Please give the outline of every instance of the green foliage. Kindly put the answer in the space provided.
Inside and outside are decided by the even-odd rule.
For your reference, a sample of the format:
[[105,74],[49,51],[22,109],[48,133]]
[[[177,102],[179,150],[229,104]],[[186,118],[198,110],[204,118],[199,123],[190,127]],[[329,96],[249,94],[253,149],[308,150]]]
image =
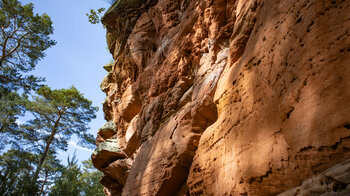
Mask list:
[[[104,14],[105,8],[101,8],[97,9],[91,9],[88,14],[87,12],[86,15],[88,17],[88,21],[93,24],[97,24],[101,22],[101,19],[103,12]],[[107,0],[107,2],[111,5],[118,1],[116,0]]]
[[[18,0],[0,0],[0,195],[48,195],[50,187],[54,187],[53,183],[61,183],[55,180],[65,172],[70,179],[78,177],[81,182],[77,185],[78,189],[74,189],[75,185],[70,180],[71,187],[78,194],[88,192],[93,193],[88,195],[97,195],[86,182],[93,182],[93,187],[98,184],[98,179],[92,177],[88,174],[82,173],[74,160],[69,161],[69,169],[64,168],[56,157],[57,149],[66,150],[71,136],[76,135],[79,140],[79,144],[88,147],[94,147],[94,139],[92,135],[87,133],[90,121],[96,117],[97,107],[93,107],[91,101],[87,99],[74,87],[67,89],[58,89],[54,90],[40,84],[45,79],[29,74],[35,67],[37,62],[45,56],[44,51],[56,43],[50,37],[53,32],[52,22],[47,14],[40,15],[33,13],[33,4],[22,5]],[[31,119],[24,123],[19,123],[18,118],[25,115]],[[28,97],[33,91],[37,92],[34,96]],[[97,11],[101,15],[102,9]],[[28,116],[26,112],[33,114]],[[86,187],[86,191],[81,189]],[[3,153],[5,149],[9,150]]]
[[83,172],[81,176],[81,180],[83,185],[83,195],[89,196],[90,195],[98,196],[102,196],[106,195],[103,193],[103,187],[99,182],[103,175],[102,172],[98,171],[93,165],[91,159],[83,161]]
[[0,156],[0,195],[26,195],[31,196],[39,190],[41,195],[47,193],[47,187],[51,185],[55,176],[62,170],[62,166],[57,158],[52,151],[48,153],[48,159],[44,163],[40,175],[40,179],[37,183],[33,181],[32,176],[37,165],[37,161],[40,157],[39,154],[34,153],[29,150],[17,149],[13,148],[4,153]]
[[88,123],[96,117],[95,113],[98,109],[97,107],[93,107],[91,101],[87,99],[74,87],[67,89],[60,89],[52,90],[47,86],[43,86],[37,91],[35,96],[26,105],[26,109],[35,117],[21,126],[21,141],[27,145],[31,145],[36,152],[42,154],[35,172],[33,179],[36,182],[44,162],[50,149],[57,149],[66,150],[70,139],[72,135],[76,135],[80,139],[79,144],[88,147],[94,147],[94,137],[90,134],[87,133],[89,128]]
[[94,9],[92,9],[90,11],[90,13],[86,13],[86,15],[88,18],[89,22],[93,24],[97,24],[100,23],[102,14],[105,10],[105,8],[100,8],[95,11]]
[[32,171],[34,167],[32,163],[35,162],[36,156],[37,155],[24,151],[11,149],[7,152],[1,155],[0,158],[0,195],[30,195],[31,189],[33,188],[37,188],[35,183],[30,183],[33,181],[30,177]]
[[[106,8],[100,8],[96,10],[95,9],[91,9],[88,14],[87,12],[86,15],[88,17],[88,21],[93,24],[97,24],[101,22],[102,14],[104,13],[105,9]],[[104,0],[111,5],[112,5],[118,1],[119,2],[122,0]]]
[[[59,172],[61,167],[56,158],[56,149],[66,150],[70,137],[74,134],[80,139],[80,143],[87,147],[94,147],[94,139],[92,135],[87,133],[89,122],[96,117],[95,113],[99,108],[93,107],[91,101],[87,99],[74,87],[67,89],[58,89],[52,90],[47,86],[43,86],[37,90],[36,95],[29,99],[23,100],[26,111],[31,112],[34,118],[19,126],[13,127],[14,131],[10,133],[12,138],[15,139],[16,149],[27,148],[26,150],[11,150],[4,154],[2,158],[4,162],[0,167],[1,170],[11,172],[9,174],[5,173],[0,176],[4,176],[1,187],[11,192],[21,192],[20,195],[29,192],[33,194],[40,192],[40,194],[46,193],[46,189],[52,182],[53,177]],[[20,179],[10,178],[8,183],[7,177],[11,174],[11,176],[21,175],[21,171],[25,171],[23,179],[27,182],[30,182],[34,186],[24,187],[18,185],[26,185]],[[74,156],[73,160],[68,163],[72,166],[69,174],[74,176],[79,168],[72,168],[76,164]],[[17,158],[11,155],[16,155],[11,151],[24,154]],[[74,189],[74,192],[78,193],[83,191]],[[12,186],[18,187],[12,191]],[[7,108],[15,107],[11,105]],[[8,164],[13,162],[14,165]],[[20,107],[18,110],[24,109]]]
[[2,89],[0,89],[0,124],[0,151],[4,149],[5,145],[12,143],[12,144],[16,144],[16,140],[11,140],[11,136],[14,137],[17,135],[19,127],[17,123],[17,117],[22,116],[25,110],[26,96],[21,96],[16,92],[5,92],[4,93]]
[[81,187],[81,183],[79,180],[80,176],[81,178],[81,173],[80,168],[77,164],[77,161],[75,153],[70,161],[69,156],[68,158],[68,165],[64,168],[62,170],[62,175],[58,176],[55,180],[54,182],[54,186],[50,188],[50,194],[48,195],[55,195],[59,196],[64,195],[74,196],[78,196],[81,191],[82,193]]
[[[89,122],[96,117],[95,113],[98,109],[97,107],[93,107],[91,101],[87,99],[74,87],[67,89],[58,89],[52,90],[47,86],[43,86],[37,91],[37,95],[33,97],[31,101],[27,105],[27,111],[31,112],[35,118],[29,121],[21,127],[27,131],[23,133],[24,138],[30,140],[37,138],[45,138],[45,142],[48,143],[51,135],[56,135],[56,137],[52,137],[51,145],[62,150],[66,149],[68,142],[73,134],[77,135],[80,140],[79,144],[80,144],[86,147],[94,147],[94,139],[92,135],[87,133]],[[33,135],[34,131],[37,135]]]
[[102,173],[93,168],[91,160],[87,160],[83,162],[83,172],[78,165],[74,154],[71,162],[68,158],[68,163],[67,167],[63,169],[62,175],[58,176],[57,177],[54,183],[54,186],[52,186],[49,195],[56,196],[68,195],[71,196],[88,196],[92,195],[97,196],[104,196],[103,190],[103,186],[99,183],[99,179],[102,177]]
[[18,117],[22,116],[25,110],[25,105],[27,97],[18,93],[18,90],[22,90],[27,94],[30,90],[40,88],[40,83],[45,79],[28,74],[28,72],[33,70],[37,62],[45,56],[44,51],[56,43],[49,38],[53,31],[52,23],[49,16],[45,14],[41,15],[33,13],[33,4],[22,5],[16,0],[0,0],[0,112],[0,151],[6,145],[17,140],[6,139],[10,136],[16,137],[19,126],[16,124]]
[[2,89],[13,90],[17,90],[18,88],[22,88],[27,91],[38,86],[38,83],[44,79],[29,75],[24,76],[23,73],[31,71],[35,68],[36,63],[45,56],[44,51],[56,43],[50,39],[50,35],[53,33],[53,29],[51,19],[47,14],[39,15],[33,13],[33,4],[30,3],[26,5],[22,6],[21,3],[16,0],[0,0],[0,26],[1,30],[0,39],[0,84]]

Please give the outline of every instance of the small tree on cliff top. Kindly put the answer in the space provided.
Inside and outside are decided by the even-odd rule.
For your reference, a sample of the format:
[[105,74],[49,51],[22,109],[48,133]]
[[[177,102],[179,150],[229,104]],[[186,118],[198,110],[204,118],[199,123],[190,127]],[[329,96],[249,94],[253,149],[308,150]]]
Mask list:
[[[88,14],[87,12],[86,15],[88,17],[88,21],[93,24],[97,24],[101,22],[101,19],[102,15],[106,9],[102,7],[103,8],[99,8],[95,10],[96,9],[91,9]],[[110,4],[111,5],[118,1],[116,0],[106,0],[106,2]],[[119,1],[120,3],[120,0]]]
[[95,112],[99,109],[92,106],[92,102],[88,100],[74,87],[66,89],[51,90],[48,86],[43,86],[37,92],[37,96],[34,96],[32,101],[28,103],[27,110],[35,117],[22,126],[23,130],[21,135],[23,140],[28,142],[28,145],[35,146],[37,151],[41,154],[33,179],[36,183],[40,171],[50,149],[56,149],[67,150],[68,142],[73,134],[77,136],[80,139],[79,144],[88,147],[94,146],[94,139],[92,135],[87,133],[89,122],[96,117]]

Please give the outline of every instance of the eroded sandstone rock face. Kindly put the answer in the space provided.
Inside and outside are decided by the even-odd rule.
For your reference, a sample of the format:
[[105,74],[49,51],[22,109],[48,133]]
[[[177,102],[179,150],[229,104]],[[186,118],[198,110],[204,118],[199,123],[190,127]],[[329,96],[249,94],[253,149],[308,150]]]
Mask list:
[[108,73],[101,84],[101,88],[107,95],[103,104],[106,120],[114,123],[112,128],[101,127],[97,140],[97,150],[92,156],[94,165],[106,175],[101,180],[108,195],[277,195],[311,195],[315,193],[344,195],[349,194],[350,173],[348,161],[350,154],[350,1],[290,0],[275,1],[271,0],[180,0],[176,1],[164,0],[118,0],[107,12],[102,20],[106,26],[108,46],[115,60],[114,65],[104,66]]

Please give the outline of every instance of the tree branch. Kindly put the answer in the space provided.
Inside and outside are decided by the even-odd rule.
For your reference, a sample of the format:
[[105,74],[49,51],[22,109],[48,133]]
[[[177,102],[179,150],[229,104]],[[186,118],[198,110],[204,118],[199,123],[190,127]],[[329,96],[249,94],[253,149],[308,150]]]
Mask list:
[[76,127],[80,127],[82,125],[77,125],[73,126],[70,126],[63,129],[58,130],[57,133],[59,133],[66,130]]
[[2,26],[1,29],[3,36],[4,40],[8,37],[4,36],[6,35],[5,32],[4,28]]
[[23,35],[17,40],[17,46],[12,49],[6,56],[9,56],[19,48],[21,44],[21,40],[26,36],[30,34],[28,33],[27,33]]
[[[1,26],[2,35],[3,33],[4,43],[0,45],[2,45],[2,56],[0,58],[0,65],[1,67],[6,57],[10,56],[14,51],[9,52],[11,53],[6,54],[6,48],[7,43],[10,38],[15,38],[13,37],[15,33],[19,30],[19,27],[15,28],[13,32],[12,32],[10,36],[7,37],[6,34],[5,29],[2,27]],[[27,33],[20,37],[17,42],[18,43],[16,47],[15,46],[14,50],[17,50],[20,44],[19,43],[21,40],[22,39],[26,36],[26,34],[29,34]]]
[[3,62],[5,59],[6,51],[6,47],[8,39],[9,38],[5,37],[5,31],[4,33],[3,28],[1,28],[2,32],[3,32],[4,42],[2,49],[2,56],[0,58],[0,67],[2,66]]

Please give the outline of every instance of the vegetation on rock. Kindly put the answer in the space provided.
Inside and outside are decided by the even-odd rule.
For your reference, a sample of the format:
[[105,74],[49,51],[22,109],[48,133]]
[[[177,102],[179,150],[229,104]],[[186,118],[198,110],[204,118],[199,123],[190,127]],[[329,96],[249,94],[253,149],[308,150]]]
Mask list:
[[105,10],[105,8],[100,8],[96,10],[92,9],[89,11],[91,12],[86,14],[88,17],[89,22],[93,24],[97,24],[101,21],[100,20],[102,14]]

